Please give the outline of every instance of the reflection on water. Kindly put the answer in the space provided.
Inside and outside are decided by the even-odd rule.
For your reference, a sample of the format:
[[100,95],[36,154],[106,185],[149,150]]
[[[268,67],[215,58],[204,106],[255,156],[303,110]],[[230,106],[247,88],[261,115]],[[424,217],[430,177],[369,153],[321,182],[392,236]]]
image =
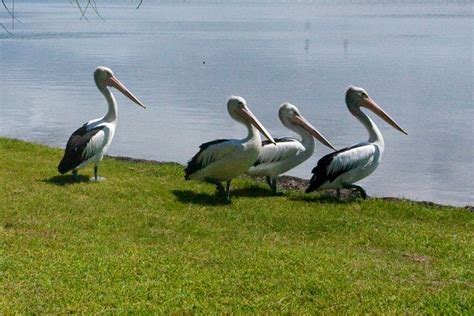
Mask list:
[[344,56],[345,60],[347,58],[347,54],[348,46],[349,42],[348,39],[345,38],[343,42],[344,52]]
[[[184,162],[195,153],[200,143],[217,138],[242,136],[246,130],[229,118],[225,106],[227,97],[238,93],[247,99],[252,110],[275,136],[291,135],[277,119],[277,108],[284,100],[296,104],[307,118],[339,148],[366,139],[366,133],[344,106],[344,92],[349,83],[362,86],[409,132],[408,136],[402,135],[380,120],[375,119],[385,137],[386,149],[383,163],[372,176],[361,182],[371,194],[397,196],[458,204],[473,204],[474,136],[472,125],[474,114],[472,94],[472,6],[437,3],[433,4],[403,5],[263,5],[185,4],[151,5],[134,10],[129,4],[104,6],[101,12],[107,21],[91,18],[89,22],[79,21],[78,12],[66,4],[51,6],[24,2],[16,8],[22,13],[23,23],[17,24],[14,38],[0,32],[0,67],[2,76],[0,114],[0,135],[36,141],[55,146],[63,146],[71,132],[87,120],[101,116],[106,110],[105,101],[93,84],[92,73],[96,65],[107,65],[149,108],[144,112],[116,93],[119,104],[119,123],[115,140],[110,149],[111,154]],[[307,178],[319,158],[329,151],[318,145],[313,157],[289,174]]]
[[12,37],[16,40],[37,40],[60,39],[75,39],[98,38],[125,35],[128,33],[114,32],[49,32],[15,32],[11,34],[3,33],[0,35],[0,39],[12,39]]

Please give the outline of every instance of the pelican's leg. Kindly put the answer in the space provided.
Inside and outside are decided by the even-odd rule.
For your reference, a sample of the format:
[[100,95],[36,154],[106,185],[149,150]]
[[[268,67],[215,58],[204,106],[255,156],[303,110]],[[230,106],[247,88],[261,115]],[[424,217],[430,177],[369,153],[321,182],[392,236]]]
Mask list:
[[277,190],[277,178],[275,177],[276,178],[271,178],[271,187],[273,194],[277,194],[278,193]]
[[360,193],[363,199],[365,199],[367,198],[367,194],[365,190],[360,186],[353,184],[346,184],[345,183],[344,188],[353,189],[357,189]]
[[105,180],[105,178],[99,176],[98,173],[98,165],[97,163],[94,167],[94,177],[89,180],[92,181],[96,182],[100,181]]
[[78,172],[77,170],[73,170],[72,172],[72,176],[74,180],[78,181],[79,179]]
[[231,180],[230,180],[226,182],[226,199],[229,203],[230,201],[230,194],[231,184]]
[[277,194],[277,179],[269,176],[266,176],[266,181],[272,191],[273,194]]
[[209,178],[206,178],[205,181],[216,186],[217,193],[225,193],[225,189],[221,182],[217,180]]
[[272,184],[271,177],[267,176],[265,176],[266,181],[269,187],[272,189]]

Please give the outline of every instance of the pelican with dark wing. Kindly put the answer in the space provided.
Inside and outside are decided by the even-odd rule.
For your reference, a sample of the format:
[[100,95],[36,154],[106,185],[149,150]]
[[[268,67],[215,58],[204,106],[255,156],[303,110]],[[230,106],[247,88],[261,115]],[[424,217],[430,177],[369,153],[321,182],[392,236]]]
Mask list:
[[262,149],[256,162],[250,168],[246,173],[252,176],[265,176],[267,182],[275,195],[277,192],[277,176],[290,170],[299,165],[309,158],[313,154],[315,146],[314,137],[323,144],[334,150],[336,150],[327,139],[310,124],[300,113],[297,107],[285,101],[280,107],[278,113],[280,119],[284,126],[300,135],[302,140],[291,137],[275,138],[276,146],[267,141],[262,141]]
[[318,189],[337,189],[339,197],[339,188],[357,189],[365,200],[367,195],[364,189],[354,183],[369,176],[377,167],[381,161],[384,150],[384,140],[380,131],[376,125],[360,108],[364,107],[375,113],[390,125],[401,132],[407,134],[374,100],[370,98],[367,92],[362,88],[350,86],[346,93],[346,103],[349,110],[364,126],[370,135],[368,141],[359,143],[350,147],[345,148],[325,156],[319,160],[317,165],[312,171],[313,175],[310,181],[310,184],[306,191],[308,193]]
[[[216,185],[218,192],[225,193],[227,200],[230,200],[230,184],[232,179],[245,173],[249,168],[258,158],[262,146],[259,131],[272,143],[276,143],[273,138],[248,108],[244,97],[233,96],[228,100],[227,107],[229,113],[232,118],[246,126],[249,134],[243,139],[218,139],[201,145],[199,151],[188,163],[185,169],[185,179],[204,181]],[[224,180],[226,183],[226,188],[221,184]]]
[[108,105],[108,111],[104,117],[87,122],[73,133],[68,140],[65,151],[64,156],[58,166],[58,171],[62,174],[72,171],[73,177],[77,178],[78,169],[82,168],[90,164],[94,164],[94,178],[90,179],[96,181],[103,179],[98,176],[98,168],[99,164],[112,141],[115,131],[117,120],[117,104],[112,92],[106,87],[114,87],[135,103],[144,108],[146,108],[141,101],[136,98],[115,76],[110,68],[102,67],[98,67],[94,73],[94,78],[96,85],[99,90],[106,98]]

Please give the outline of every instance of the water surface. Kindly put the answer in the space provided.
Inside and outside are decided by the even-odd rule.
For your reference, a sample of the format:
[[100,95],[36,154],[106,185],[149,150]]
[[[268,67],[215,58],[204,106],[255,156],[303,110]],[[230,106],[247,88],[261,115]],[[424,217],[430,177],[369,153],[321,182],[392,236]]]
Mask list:
[[[217,138],[243,136],[246,130],[228,117],[225,104],[228,96],[236,94],[246,97],[250,107],[275,137],[292,135],[277,119],[277,107],[284,101],[291,101],[338,149],[366,139],[367,133],[356,119],[350,115],[344,103],[344,91],[349,84],[365,87],[374,99],[410,133],[405,136],[375,117],[385,138],[386,148],[382,164],[372,176],[360,182],[370,195],[404,197],[459,205],[474,204],[473,163],[474,145],[473,69],[472,4],[452,5],[437,1],[433,4],[392,5],[252,4],[145,4],[138,11],[126,2],[120,5],[105,4],[101,11],[105,22],[89,14],[89,21],[79,21],[80,13],[66,2],[51,4],[22,2],[16,6],[23,23],[16,25],[13,38],[0,31],[0,66],[2,77],[0,91],[0,135],[63,147],[71,132],[88,120],[101,116],[107,111],[105,101],[94,85],[91,74],[97,65],[107,65],[149,107],[146,112],[116,93],[119,104],[119,123],[110,154],[184,163],[196,152],[200,143]],[[314,156],[288,174],[308,178],[319,157],[330,152],[318,143]],[[2,12],[0,22],[7,23],[7,16]]]

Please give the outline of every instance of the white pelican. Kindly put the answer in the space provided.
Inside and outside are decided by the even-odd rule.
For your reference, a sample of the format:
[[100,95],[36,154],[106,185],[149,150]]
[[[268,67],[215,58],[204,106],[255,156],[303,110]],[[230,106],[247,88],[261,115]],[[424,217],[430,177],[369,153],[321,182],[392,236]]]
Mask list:
[[309,158],[314,153],[314,138],[330,148],[336,150],[327,139],[314,128],[300,113],[296,106],[286,102],[279,107],[279,117],[284,126],[300,135],[302,140],[295,139],[291,137],[275,138],[276,146],[267,141],[262,141],[262,149],[257,160],[246,173],[253,176],[265,176],[268,184],[274,193],[277,194],[277,176],[297,166]]
[[330,188],[337,189],[338,197],[340,196],[339,188],[357,189],[365,200],[367,195],[364,189],[354,183],[370,175],[377,167],[381,160],[384,149],[384,140],[380,131],[376,125],[366,114],[361,111],[360,107],[364,107],[372,111],[393,127],[403,133],[407,134],[378,104],[369,97],[366,91],[362,88],[350,86],[346,92],[346,103],[349,110],[364,126],[367,130],[369,134],[369,138],[367,142],[362,142],[327,155],[323,157],[319,160],[317,165],[312,171],[313,174],[306,192],[311,192],[317,189],[326,189]]
[[117,89],[130,99],[141,107],[146,108],[114,75],[111,69],[102,66],[95,69],[94,78],[96,85],[99,90],[106,98],[108,105],[108,111],[104,117],[89,121],[71,135],[67,143],[64,156],[58,166],[58,171],[62,174],[72,170],[73,177],[77,179],[77,170],[93,163],[95,164],[94,171],[94,177],[90,180],[97,181],[103,179],[98,176],[98,166],[104,155],[110,145],[114,135],[117,121],[117,103],[112,93],[107,87],[113,87]]
[[[249,168],[257,159],[261,149],[261,139],[258,130],[273,143],[275,143],[274,139],[253,114],[248,107],[244,98],[236,96],[232,96],[228,101],[227,108],[230,115],[233,119],[245,125],[248,130],[248,135],[243,139],[219,139],[200,145],[200,150],[188,163],[185,169],[185,180],[198,180],[207,182],[216,185],[218,192],[225,192],[227,200],[230,201],[230,184],[232,179],[246,172]],[[221,181],[226,181],[226,188],[223,187]]]

